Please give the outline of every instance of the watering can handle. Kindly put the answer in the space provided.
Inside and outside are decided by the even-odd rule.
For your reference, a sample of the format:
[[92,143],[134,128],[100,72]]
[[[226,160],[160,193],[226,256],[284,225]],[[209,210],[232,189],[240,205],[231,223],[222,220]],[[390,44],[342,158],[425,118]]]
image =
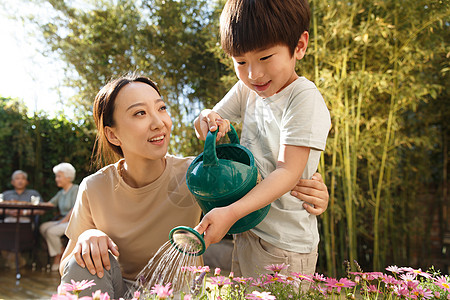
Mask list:
[[[206,166],[213,166],[218,165],[218,159],[216,153],[216,141],[217,131],[219,130],[217,130],[213,132],[209,131],[206,137],[203,155],[203,165]],[[237,134],[233,126],[230,123],[230,129],[231,129],[227,134],[232,144],[238,144],[239,146],[239,139]]]

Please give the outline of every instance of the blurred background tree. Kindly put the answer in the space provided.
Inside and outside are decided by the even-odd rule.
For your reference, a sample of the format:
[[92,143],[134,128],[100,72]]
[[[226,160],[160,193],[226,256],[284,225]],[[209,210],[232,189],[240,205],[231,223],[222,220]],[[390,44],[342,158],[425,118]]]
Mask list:
[[[355,259],[367,270],[381,270],[389,264],[406,265],[425,268],[434,265],[445,270],[450,264],[443,235],[449,230],[448,175],[449,111],[449,2],[436,0],[338,1],[311,0],[312,18],[308,54],[298,65],[298,73],[314,81],[324,96],[332,115],[332,126],[320,168],[330,191],[329,209],[320,217],[321,242],[319,248],[319,270],[331,275],[343,274],[342,261]],[[0,137],[13,145],[14,153],[1,152],[5,168],[1,170],[2,183],[15,167],[22,166],[35,175],[37,187],[50,177],[51,166],[63,159],[72,159],[78,163],[81,175],[89,172],[89,157],[93,142],[91,106],[95,93],[111,78],[134,71],[150,76],[159,84],[174,122],[171,153],[194,156],[202,151],[202,145],[193,134],[192,121],[201,109],[214,105],[237,80],[229,58],[225,57],[218,43],[218,17],[225,1],[187,0],[123,0],[105,1],[33,0],[53,9],[54,17],[46,22],[36,16],[29,16],[26,21],[33,24],[46,47],[42,53],[55,54],[66,64],[67,86],[78,91],[71,101],[76,118],[69,121],[61,117],[52,120],[42,113],[27,119],[22,107],[11,98],[3,101]]]
[[204,106],[211,106],[227,91],[220,81],[226,70],[211,49],[216,48],[219,9],[206,0],[169,1],[87,1],[84,8],[75,8],[71,1],[52,0],[47,2],[55,9],[54,17],[46,23],[41,23],[41,19],[36,15],[30,19],[38,25],[43,41],[48,47],[45,51],[58,53],[67,66],[67,85],[79,91],[71,102],[77,110],[78,119],[90,118],[92,101],[98,91],[110,78],[134,71],[145,74],[157,82],[163,95],[168,101],[169,109],[175,125],[173,129],[172,152],[194,154],[202,149],[197,139],[193,139],[191,129],[186,127]]

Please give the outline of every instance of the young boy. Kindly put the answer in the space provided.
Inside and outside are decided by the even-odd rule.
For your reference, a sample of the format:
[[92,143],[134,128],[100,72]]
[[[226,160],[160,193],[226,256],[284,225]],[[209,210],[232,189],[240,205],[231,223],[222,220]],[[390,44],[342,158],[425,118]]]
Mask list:
[[205,139],[208,130],[214,131],[218,129],[218,139],[229,130],[229,120],[243,123],[241,143],[253,153],[260,173],[264,180],[238,201],[228,206],[211,210],[195,229],[201,233],[205,233],[206,244],[218,242],[236,221],[251,212],[272,203],[266,218],[252,230],[236,235],[232,270],[236,276],[257,276],[268,271],[263,267],[274,264],[286,264],[290,266],[284,273],[298,272],[305,274],[313,274],[315,270],[319,237],[316,217],[308,213],[299,201],[288,193],[300,178],[311,178],[317,168],[321,152],[325,149],[326,140],[331,123],[329,112],[321,95],[315,85],[304,77],[299,77],[295,71],[296,61],[303,58],[307,49],[310,12],[307,0],[227,0],[220,21],[221,44],[224,51],[232,57],[239,81],[212,110],[204,110],[195,121],[196,132],[200,139]]

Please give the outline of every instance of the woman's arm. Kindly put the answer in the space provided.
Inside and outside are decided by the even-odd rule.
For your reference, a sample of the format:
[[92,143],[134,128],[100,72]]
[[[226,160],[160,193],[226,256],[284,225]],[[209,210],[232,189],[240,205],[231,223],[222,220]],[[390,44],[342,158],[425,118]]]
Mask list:
[[291,195],[305,202],[303,206],[309,213],[315,215],[319,215],[323,213],[327,209],[329,198],[329,194],[326,186],[323,181],[322,177],[320,173],[315,173],[310,180],[306,179],[300,179],[297,184],[291,192]]

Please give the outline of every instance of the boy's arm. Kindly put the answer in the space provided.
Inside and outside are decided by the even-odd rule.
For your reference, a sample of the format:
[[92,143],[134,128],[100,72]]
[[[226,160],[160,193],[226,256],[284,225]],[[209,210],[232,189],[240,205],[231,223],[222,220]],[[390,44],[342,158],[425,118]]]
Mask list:
[[302,174],[309,156],[310,148],[297,146],[285,145],[281,145],[280,150],[277,167],[275,170],[241,199],[225,207],[216,208],[207,213],[199,224],[194,228],[200,233],[205,233],[205,242],[207,247],[212,243],[216,243],[220,241],[234,223],[238,220],[252,212],[261,208],[271,203],[289,191],[296,185]]

